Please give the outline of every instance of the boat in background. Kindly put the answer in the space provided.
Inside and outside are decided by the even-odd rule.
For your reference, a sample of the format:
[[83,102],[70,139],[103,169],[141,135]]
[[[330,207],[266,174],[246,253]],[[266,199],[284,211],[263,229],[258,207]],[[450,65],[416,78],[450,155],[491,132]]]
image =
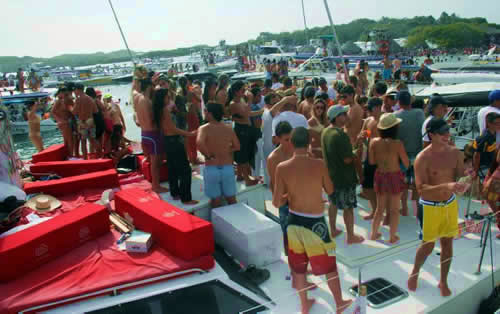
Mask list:
[[39,101],[44,102],[44,106],[39,112],[42,118],[40,125],[40,131],[43,133],[53,131],[57,129],[57,123],[50,117],[46,116],[50,109],[49,99],[55,94],[56,89],[44,89],[40,92],[22,93],[0,92],[0,101],[8,110],[8,114],[10,122],[11,130],[12,135],[25,135],[29,134],[29,127],[28,122],[25,118],[27,114],[26,103],[29,101]]
[[486,72],[454,72],[440,71],[437,73],[433,73],[431,76],[433,81],[441,85],[457,84],[468,83],[475,83],[496,82],[500,82],[500,73]]

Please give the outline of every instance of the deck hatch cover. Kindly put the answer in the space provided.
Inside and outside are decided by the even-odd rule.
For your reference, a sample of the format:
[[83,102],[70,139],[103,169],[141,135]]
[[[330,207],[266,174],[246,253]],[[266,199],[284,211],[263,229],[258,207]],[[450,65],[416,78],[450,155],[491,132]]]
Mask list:
[[[367,286],[367,301],[369,306],[373,308],[382,308],[395,303],[407,297],[408,297],[408,292],[402,289],[398,286],[394,284],[383,278],[375,278],[363,283],[363,285]],[[358,284],[350,288],[350,293],[356,296],[358,289]]]

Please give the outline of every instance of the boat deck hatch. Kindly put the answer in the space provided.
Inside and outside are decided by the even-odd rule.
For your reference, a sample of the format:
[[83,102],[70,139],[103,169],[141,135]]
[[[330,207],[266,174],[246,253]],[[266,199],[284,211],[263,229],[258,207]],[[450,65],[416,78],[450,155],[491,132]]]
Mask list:
[[257,303],[248,297],[217,280],[215,280],[195,285],[139,300],[134,301],[117,305],[103,309],[93,311],[87,313],[98,314],[134,314],[138,313],[153,314],[193,314],[197,313],[210,314],[233,314],[242,312],[249,309],[254,309],[244,314],[256,314],[268,310],[268,308]]
[[[363,283],[367,288],[367,301],[369,306],[373,308],[382,308],[395,303],[407,297],[408,297],[408,292],[402,289],[398,286],[394,284],[383,278],[375,278]],[[358,284],[350,288],[350,293],[356,296],[358,292]]]

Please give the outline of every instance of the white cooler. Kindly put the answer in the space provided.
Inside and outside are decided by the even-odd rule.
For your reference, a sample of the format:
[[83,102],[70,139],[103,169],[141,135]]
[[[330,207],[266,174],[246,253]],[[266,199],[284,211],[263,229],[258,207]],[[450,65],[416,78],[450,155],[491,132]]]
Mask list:
[[283,250],[283,238],[280,225],[270,219],[247,205],[242,203],[238,203],[231,205],[218,208],[212,210],[212,220],[215,236],[215,241],[237,260],[245,267],[251,264],[260,267],[279,261]]

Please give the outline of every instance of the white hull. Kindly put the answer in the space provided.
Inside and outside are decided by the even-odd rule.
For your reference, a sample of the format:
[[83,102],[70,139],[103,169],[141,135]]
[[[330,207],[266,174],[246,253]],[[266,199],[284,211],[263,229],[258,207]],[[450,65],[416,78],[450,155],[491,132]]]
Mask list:
[[494,73],[450,73],[442,72],[440,73],[436,73],[432,74],[432,78],[436,83],[441,84],[451,84],[472,83],[497,82],[500,82],[500,74]]
[[[11,133],[14,135],[27,135],[29,132],[29,128],[28,123],[29,122],[26,121],[22,122],[11,122]],[[42,133],[46,132],[50,132],[56,130],[57,128],[57,124],[53,120],[49,119],[45,120],[42,120],[40,126],[41,131]]]

